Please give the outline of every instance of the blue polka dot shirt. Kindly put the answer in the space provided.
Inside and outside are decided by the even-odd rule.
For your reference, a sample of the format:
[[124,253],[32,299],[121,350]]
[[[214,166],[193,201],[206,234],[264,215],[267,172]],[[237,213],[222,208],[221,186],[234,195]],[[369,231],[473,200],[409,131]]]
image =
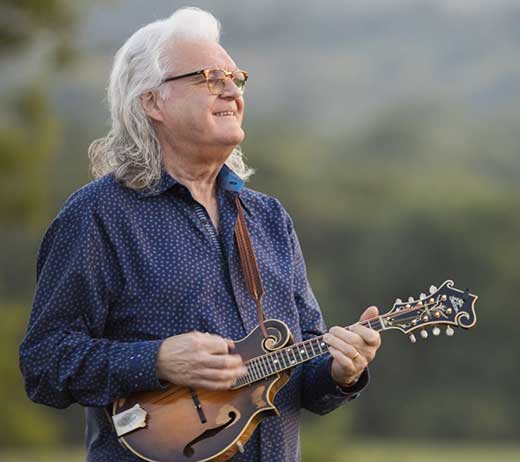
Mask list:
[[[37,288],[30,320],[20,351],[20,365],[28,395],[33,401],[62,409],[76,402],[85,407],[87,460],[92,462],[135,461],[141,460],[119,443],[104,408],[114,401],[138,391],[154,390],[161,387],[156,371],[156,358],[161,341],[167,337],[196,330],[239,340],[258,325],[255,305],[246,288],[234,237],[234,228],[237,216],[235,197],[240,196],[265,289],[263,304],[266,319],[277,317],[288,325],[296,341],[323,334],[326,329],[322,315],[308,282],[302,253],[290,218],[278,200],[245,187],[242,180],[225,165],[219,174],[217,193],[220,221],[218,233],[214,229],[206,210],[191,197],[190,191],[164,171],[158,189],[145,192],[135,191],[119,184],[111,174],[90,183],[71,196],[50,226],[42,242],[37,263]],[[300,460],[299,424],[302,407],[320,415],[328,413],[344,402],[356,398],[369,380],[366,370],[355,386],[349,389],[340,389],[330,375],[330,356],[324,355],[294,368],[290,380],[277,395],[275,403],[281,415],[264,419],[235,461],[291,462]]]

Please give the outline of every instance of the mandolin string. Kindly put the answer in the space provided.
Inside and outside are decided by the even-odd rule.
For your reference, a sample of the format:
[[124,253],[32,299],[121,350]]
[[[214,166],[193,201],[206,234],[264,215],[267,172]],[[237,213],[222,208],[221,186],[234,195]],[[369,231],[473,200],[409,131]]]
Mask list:
[[[419,308],[423,308],[439,303],[438,302],[426,303],[421,306],[414,305],[409,308],[387,313],[367,320],[361,321],[344,328],[348,329],[356,325],[368,326],[370,322],[378,321],[381,325],[381,331],[385,329],[380,319],[388,320],[415,311]],[[324,335],[320,335],[292,345],[281,350],[277,350],[271,353],[253,358],[245,362],[246,365],[251,364],[251,360],[259,360],[273,357],[277,353],[287,349],[310,345],[312,342],[320,341]],[[177,392],[183,390],[175,386],[172,390],[167,391],[155,400],[150,402],[150,404],[158,404],[165,399]],[[158,413],[169,411],[168,406],[161,406],[160,408],[148,410],[148,414],[160,414]],[[406,322],[417,317],[414,315],[399,319],[401,321]],[[237,388],[253,383],[258,380],[254,380],[251,382],[247,382],[241,385]],[[282,370],[265,375],[264,378],[271,375],[275,375]],[[327,353],[327,350],[326,350],[313,357],[317,357]],[[283,370],[292,368],[296,365],[291,365]],[[297,364],[300,364],[310,359],[308,358]],[[315,349],[311,346],[313,353]],[[204,394],[204,389],[200,393]],[[245,377],[249,376],[249,371],[248,374]]]
[[[377,316],[364,321],[360,321],[344,328],[348,329],[356,325],[370,326],[369,322],[379,321],[381,328],[376,330],[381,331],[386,329],[381,322],[381,320],[388,320],[409,313],[438,304],[439,300],[437,299],[436,301],[423,303],[422,305],[416,305],[400,310],[387,312],[386,314]],[[253,360],[260,362],[262,364],[264,360],[274,357],[276,353],[290,349],[296,349],[302,346],[306,346],[314,341],[319,341],[323,338],[323,334],[306,340],[274,352],[258,356],[244,363],[247,365],[252,364]],[[327,351],[323,351],[311,358],[308,357],[304,360],[289,366],[279,371],[275,371],[264,376],[264,378],[303,363],[309,360],[327,353]],[[256,379],[248,373],[241,378],[250,377],[253,381],[245,380],[247,381],[239,386],[243,386],[252,383],[261,379]],[[415,319],[416,315],[398,319],[404,322]]]
[[[385,314],[374,317],[367,320],[361,321],[345,327],[345,329],[349,329],[354,326],[359,325],[367,326],[370,322],[379,321],[380,323],[380,318],[385,319],[391,319],[415,311],[419,308],[424,308],[429,306],[434,305],[439,302],[432,302],[430,303],[426,303],[420,306],[413,306],[397,311],[393,312],[389,312]],[[313,341],[318,341],[323,338],[323,334],[292,345],[283,349],[283,350],[305,345]],[[274,352],[258,356],[252,359],[268,358],[273,356],[275,352],[283,351],[281,350],[277,350]],[[402,319],[402,321],[406,321],[415,318],[415,314],[414,316]],[[382,325],[380,330],[385,330]],[[246,364],[250,362],[247,360]]]
[[[380,319],[391,319],[417,310],[417,308],[422,308],[434,305],[439,302],[433,302],[429,303],[426,303],[419,307],[417,305],[397,311],[388,313],[355,323],[344,328],[348,329],[356,325],[368,326],[370,322],[378,321],[381,323]],[[277,350],[273,352],[255,357],[245,362],[245,365],[252,365],[252,361],[254,360],[262,363],[263,360],[273,358],[277,352],[278,353],[287,349],[296,348],[309,345],[313,342],[319,341],[323,338],[323,334],[292,345],[281,350]],[[156,400],[152,401],[151,404],[157,404],[161,401],[167,398],[179,389],[174,389],[162,395]],[[416,317],[416,316],[399,319],[405,322]],[[267,374],[264,378],[282,371],[280,370]],[[312,358],[317,357],[327,353],[327,351],[323,351]],[[249,372],[241,378],[249,376],[254,379]],[[310,359],[308,358],[298,363],[300,364]],[[252,382],[246,381],[245,385],[249,383],[253,383],[259,379]],[[295,365],[291,365],[283,370],[293,367]],[[380,330],[385,330],[382,325]],[[311,348],[314,350],[311,344]]]

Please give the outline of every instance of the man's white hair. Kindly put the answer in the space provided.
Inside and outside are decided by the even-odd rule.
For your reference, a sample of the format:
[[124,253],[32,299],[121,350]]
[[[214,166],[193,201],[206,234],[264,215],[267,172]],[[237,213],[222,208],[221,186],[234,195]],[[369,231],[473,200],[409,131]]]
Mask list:
[[[206,41],[219,42],[220,24],[212,14],[195,7],[187,7],[175,11],[169,18],[152,22],[135,32],[116,53],[108,87],[108,99],[111,116],[111,129],[105,137],[94,141],[89,148],[92,173],[96,178],[113,172],[118,181],[135,190],[152,189],[157,186],[161,176],[162,162],[161,148],[151,122],[144,110],[140,96],[146,92],[156,90],[163,96],[160,86],[167,72],[171,72],[175,64],[164,59],[167,46],[175,46],[175,40]],[[225,163],[243,179],[247,179],[254,172],[244,164],[242,151],[237,145]]]

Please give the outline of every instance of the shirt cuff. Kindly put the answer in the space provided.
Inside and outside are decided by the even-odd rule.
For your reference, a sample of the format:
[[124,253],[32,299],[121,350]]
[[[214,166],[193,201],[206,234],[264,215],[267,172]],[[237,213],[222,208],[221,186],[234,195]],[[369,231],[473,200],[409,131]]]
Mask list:
[[350,400],[356,399],[360,394],[360,393],[368,384],[370,380],[370,376],[368,368],[365,368],[355,383],[349,386],[344,386],[340,385],[334,380],[332,376],[331,369],[333,358],[331,357],[327,365],[327,371],[330,378],[334,385],[334,390],[332,393],[342,396]]
[[124,380],[126,381],[129,393],[144,391],[149,391],[166,388],[167,384],[164,384],[158,379],[156,367],[158,351],[163,340],[152,340],[148,341],[127,343],[125,349],[126,363],[124,369]]

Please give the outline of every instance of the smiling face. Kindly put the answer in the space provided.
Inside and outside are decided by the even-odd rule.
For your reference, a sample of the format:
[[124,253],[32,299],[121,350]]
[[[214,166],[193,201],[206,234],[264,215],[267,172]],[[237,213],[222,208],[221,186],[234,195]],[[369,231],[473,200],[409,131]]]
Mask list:
[[[226,77],[226,87],[221,95],[210,94],[204,77],[199,75],[180,79],[163,83],[162,98],[157,95],[145,95],[143,102],[146,112],[154,121],[158,137],[166,152],[188,151],[198,156],[224,156],[224,161],[233,148],[243,140],[244,132],[241,127],[244,109],[244,102],[241,92],[230,79]],[[167,60],[175,64],[172,72],[167,73],[166,77],[175,76],[205,69],[219,68],[229,71],[237,70],[237,66],[229,55],[217,42],[177,42],[167,53]]]

